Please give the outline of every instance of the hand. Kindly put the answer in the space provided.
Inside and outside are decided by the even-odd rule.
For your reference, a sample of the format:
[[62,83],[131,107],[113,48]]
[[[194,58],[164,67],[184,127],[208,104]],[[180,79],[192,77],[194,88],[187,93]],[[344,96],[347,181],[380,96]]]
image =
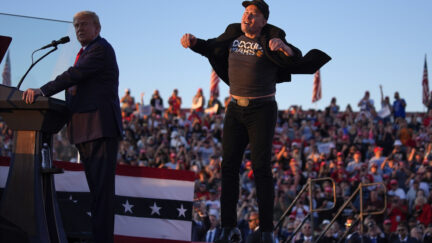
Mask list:
[[34,103],[35,98],[43,93],[41,91],[40,89],[27,89],[27,90],[23,92],[22,99],[25,103],[30,104]]
[[293,55],[293,52],[291,48],[287,45],[279,38],[274,38],[269,41],[269,47],[271,51],[279,51],[283,52],[286,56],[290,56]]
[[195,45],[197,41],[196,37],[194,35],[187,33],[186,34],[185,33],[181,39],[181,45],[185,48],[191,48],[191,47],[195,46]]

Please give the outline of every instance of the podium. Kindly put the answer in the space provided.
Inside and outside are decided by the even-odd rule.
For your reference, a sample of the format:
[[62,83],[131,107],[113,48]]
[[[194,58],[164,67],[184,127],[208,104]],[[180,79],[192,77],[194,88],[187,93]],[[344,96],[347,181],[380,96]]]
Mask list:
[[7,182],[0,204],[0,242],[18,241],[14,237],[21,237],[18,242],[39,242],[44,243],[67,242],[66,235],[64,231],[57,202],[53,174],[62,172],[52,167],[52,151],[48,148],[52,147],[52,135],[56,133],[64,126],[67,121],[69,113],[64,101],[52,98],[38,96],[33,104],[27,104],[21,100],[22,92],[16,88],[0,85],[0,115],[6,123],[14,132],[14,145]]

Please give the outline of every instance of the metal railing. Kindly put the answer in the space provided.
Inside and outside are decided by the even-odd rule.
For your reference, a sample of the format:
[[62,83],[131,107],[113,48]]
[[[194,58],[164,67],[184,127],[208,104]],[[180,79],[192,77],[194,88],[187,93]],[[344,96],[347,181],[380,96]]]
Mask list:
[[[290,214],[292,209],[297,202],[304,193],[308,190],[309,202],[309,211],[305,218],[302,221],[296,228],[293,232],[284,242],[290,242],[294,236],[299,232],[302,226],[303,226],[307,219],[311,218],[310,222],[311,226],[312,232],[314,232],[313,213],[331,210],[335,207],[336,203],[336,192],[335,187],[336,187],[335,183],[333,179],[329,177],[312,179],[309,178],[307,182],[302,188],[281,217],[278,222],[274,228],[275,232],[283,223],[288,214]],[[332,207],[317,209],[313,208],[313,191],[315,183],[320,181],[329,181],[332,183],[333,197],[333,203]]]
[[[340,208],[336,214],[330,222],[324,229],[318,237],[314,242],[318,242],[321,239],[334,223],[343,211],[348,205],[350,203],[354,200],[359,192],[360,206],[360,211],[356,220],[352,225],[352,226],[347,229],[344,234],[339,240],[340,243],[346,236],[352,227],[355,226],[358,221],[360,222],[360,234],[363,235],[363,229],[364,231],[363,224],[364,216],[369,215],[375,215],[384,213],[386,209],[387,201],[387,190],[385,184],[381,182],[377,183],[360,183],[356,189]],[[376,211],[369,212],[369,211],[365,212],[363,206],[363,187],[377,186],[381,185],[384,190],[384,206],[382,210]],[[361,238],[363,242],[363,237],[361,237]]]

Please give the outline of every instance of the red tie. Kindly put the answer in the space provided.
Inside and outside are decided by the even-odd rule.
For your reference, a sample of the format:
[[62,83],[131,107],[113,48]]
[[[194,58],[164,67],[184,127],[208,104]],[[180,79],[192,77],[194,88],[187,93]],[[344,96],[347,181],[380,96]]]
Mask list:
[[[70,93],[73,97],[76,93],[76,89],[77,89],[76,85],[69,87],[68,89],[69,95]],[[77,55],[75,60],[74,65],[75,66],[77,62],[78,61],[80,56],[83,51],[83,48],[81,48]]]
[[77,62],[78,61],[80,56],[83,51],[83,48],[81,48],[77,55],[75,60],[74,65],[75,66]]

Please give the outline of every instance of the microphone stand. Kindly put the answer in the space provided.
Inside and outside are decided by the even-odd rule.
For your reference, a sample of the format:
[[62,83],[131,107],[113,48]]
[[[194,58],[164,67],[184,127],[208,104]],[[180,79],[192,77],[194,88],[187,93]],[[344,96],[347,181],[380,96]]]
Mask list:
[[[57,46],[55,45],[53,49],[52,49],[41,57],[35,62],[31,64],[31,65],[21,79],[17,86],[17,89],[20,89],[20,87],[25,78],[32,68],[40,61],[48,55],[57,50]],[[41,50],[39,49],[35,51]]]

